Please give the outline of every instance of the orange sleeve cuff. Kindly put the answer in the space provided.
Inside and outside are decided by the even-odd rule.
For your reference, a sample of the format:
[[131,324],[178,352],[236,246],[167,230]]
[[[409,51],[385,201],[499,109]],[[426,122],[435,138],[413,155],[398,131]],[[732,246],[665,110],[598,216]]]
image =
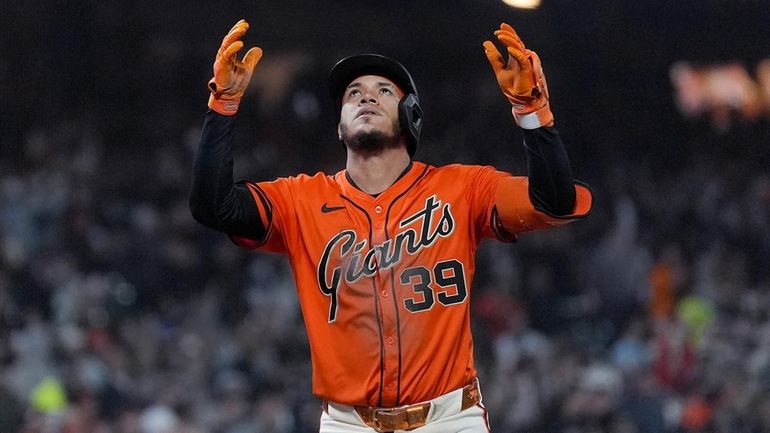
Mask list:
[[593,197],[591,192],[587,185],[577,182],[575,183],[576,203],[572,214],[560,218],[566,218],[571,219],[584,217],[591,211],[593,203]]
[[575,183],[576,201],[573,211],[567,215],[550,215],[536,209],[529,199],[528,188],[528,179],[524,177],[512,177],[502,181],[498,187],[495,204],[504,227],[512,233],[543,229],[565,224],[586,216],[590,212],[593,203],[592,194],[588,186],[579,182]]

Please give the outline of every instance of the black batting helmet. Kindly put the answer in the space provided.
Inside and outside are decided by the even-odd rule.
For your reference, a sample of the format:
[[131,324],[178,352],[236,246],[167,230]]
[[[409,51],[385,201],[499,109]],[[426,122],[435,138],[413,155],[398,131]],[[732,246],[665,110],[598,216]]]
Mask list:
[[331,69],[329,77],[329,85],[330,95],[335,102],[337,117],[337,123],[339,123],[342,103],[342,95],[347,87],[355,78],[365,75],[377,75],[385,77],[394,82],[405,93],[399,103],[399,124],[407,140],[407,151],[412,158],[419,142],[422,123],[422,111],[419,105],[419,101],[416,87],[411,76],[404,66],[395,60],[378,54],[363,54],[347,57],[341,60]]

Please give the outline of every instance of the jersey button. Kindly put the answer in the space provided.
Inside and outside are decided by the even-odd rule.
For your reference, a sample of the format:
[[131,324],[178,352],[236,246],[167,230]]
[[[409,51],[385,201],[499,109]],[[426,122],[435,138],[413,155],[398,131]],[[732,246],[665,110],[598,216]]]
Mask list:
[[392,345],[394,342],[394,338],[392,336],[388,336],[386,339],[386,341],[387,343]]
[[389,296],[387,290],[382,290],[381,293],[382,297],[387,298]]
[[374,226],[378,229],[382,229],[383,225],[382,223],[378,223]]
[[382,207],[380,205],[376,205],[374,209],[377,214],[380,214],[382,211]]
[[386,386],[387,390],[391,391],[395,390],[395,384],[393,383],[391,383]]

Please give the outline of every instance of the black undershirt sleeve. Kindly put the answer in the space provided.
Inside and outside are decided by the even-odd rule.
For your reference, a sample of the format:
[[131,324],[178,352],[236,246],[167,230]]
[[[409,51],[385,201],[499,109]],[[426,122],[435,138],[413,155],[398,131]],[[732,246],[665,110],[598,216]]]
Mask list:
[[233,183],[233,163],[232,148],[234,117],[224,116],[209,110],[206,115],[201,137],[194,159],[189,204],[192,215],[196,221],[210,228],[232,235],[246,237],[256,240],[263,240],[266,232],[251,193],[245,186]]
[[573,176],[566,150],[556,129],[552,127],[543,127],[531,130],[522,129],[524,137],[524,144],[527,161],[529,181],[529,193],[530,199],[536,209],[552,216],[564,216],[569,215],[573,212],[576,201],[576,196]]

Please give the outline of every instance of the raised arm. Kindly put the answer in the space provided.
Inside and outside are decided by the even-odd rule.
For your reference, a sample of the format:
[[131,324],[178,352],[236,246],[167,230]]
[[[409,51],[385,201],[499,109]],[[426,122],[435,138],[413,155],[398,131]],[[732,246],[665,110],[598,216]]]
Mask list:
[[240,39],[249,27],[245,20],[240,20],[224,38],[218,52],[213,66],[214,76],[209,82],[210,95],[206,117],[199,145],[194,158],[193,175],[189,202],[192,215],[200,223],[210,228],[235,236],[243,236],[258,240],[264,238],[266,225],[257,207],[251,190],[245,185],[233,183],[232,133],[234,120],[242,96],[249,82],[254,68],[261,57],[262,49],[255,47],[250,49],[241,61],[237,57],[238,51],[242,49],[243,43]]
[[513,118],[523,131],[529,178],[529,196],[533,206],[538,210],[552,216],[566,216],[574,213],[576,202],[576,193],[572,172],[565,148],[554,126],[554,118],[550,109],[548,89],[539,58],[536,53],[526,48],[519,37],[510,25],[504,23],[494,33],[499,42],[505,47],[508,55],[506,60],[492,41],[483,42],[485,53],[503,93],[512,105]]

